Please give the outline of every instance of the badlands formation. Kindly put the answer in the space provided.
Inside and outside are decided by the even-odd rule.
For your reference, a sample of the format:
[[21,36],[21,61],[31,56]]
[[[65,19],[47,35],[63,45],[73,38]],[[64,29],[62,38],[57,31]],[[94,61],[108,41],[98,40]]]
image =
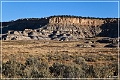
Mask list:
[[79,39],[86,38],[103,37],[117,38],[118,36],[118,19],[116,18],[98,18],[88,17],[70,16],[66,15],[63,15],[59,16],[53,16],[42,18],[29,18],[19,19],[14,21],[6,22],[2,22],[2,29],[1,40],[50,40],[67,41],[78,41]]

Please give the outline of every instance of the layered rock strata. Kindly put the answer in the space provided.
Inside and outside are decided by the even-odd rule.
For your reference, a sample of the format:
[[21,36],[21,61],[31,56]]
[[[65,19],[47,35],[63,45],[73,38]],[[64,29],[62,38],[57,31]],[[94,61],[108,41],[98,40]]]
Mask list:
[[3,22],[2,25],[1,39],[4,40],[54,40],[65,41],[63,40],[69,41],[74,40],[78,40],[82,38],[90,38],[98,36],[107,37],[118,37],[118,20],[117,18],[111,19],[113,18],[92,18],[74,17],[67,17],[55,16],[51,16],[53,17],[39,18],[31,18],[19,19],[15,21],[9,22]]

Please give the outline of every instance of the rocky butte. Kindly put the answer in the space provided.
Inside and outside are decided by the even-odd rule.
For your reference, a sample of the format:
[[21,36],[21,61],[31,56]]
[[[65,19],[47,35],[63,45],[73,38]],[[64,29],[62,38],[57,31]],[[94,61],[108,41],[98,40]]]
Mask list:
[[2,29],[1,40],[51,40],[68,41],[74,41],[78,40],[82,38],[86,38],[101,37],[108,37],[117,38],[118,36],[118,18],[103,18],[85,17],[77,16],[63,15],[59,15],[57,16],[53,16],[42,18],[29,18],[19,19],[14,21],[6,22],[2,22]]

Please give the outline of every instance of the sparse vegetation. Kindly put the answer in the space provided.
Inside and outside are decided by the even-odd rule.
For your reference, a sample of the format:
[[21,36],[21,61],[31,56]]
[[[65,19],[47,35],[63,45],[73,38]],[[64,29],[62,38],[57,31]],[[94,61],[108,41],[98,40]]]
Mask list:
[[7,78],[106,78],[114,76],[116,76],[118,75],[117,72],[118,74],[117,65],[118,67],[117,63],[109,64],[99,64],[95,63],[95,65],[91,65],[87,64],[87,62],[83,59],[85,58],[79,57],[72,63],[64,64],[65,63],[55,62],[51,65],[48,64],[50,63],[41,60],[39,57],[30,57],[28,58],[27,58],[25,63],[23,64],[19,62],[18,63],[15,59],[11,59],[10,57],[10,60],[2,64],[2,72],[3,76],[5,76]]
[[2,77],[5,78],[117,78],[118,76],[118,45],[118,21],[119,23],[118,18],[105,18],[86,17],[70,15],[54,15],[54,16],[39,18],[22,18],[17,20],[13,20],[8,22],[2,22],[2,30],[0,39],[2,40],[2,73]]
[[[65,41],[67,42],[51,41],[40,41],[42,42],[34,41],[4,41],[3,44],[4,45],[2,49],[3,49],[2,62],[2,74],[3,78],[113,78],[115,75],[115,78],[118,74],[117,53],[117,49],[115,48],[103,48],[105,44],[106,43],[102,44],[96,43],[96,47],[92,48],[84,48],[76,47],[77,43],[78,44],[84,43],[84,41],[75,41],[71,42]],[[8,43],[9,45],[6,44]]]

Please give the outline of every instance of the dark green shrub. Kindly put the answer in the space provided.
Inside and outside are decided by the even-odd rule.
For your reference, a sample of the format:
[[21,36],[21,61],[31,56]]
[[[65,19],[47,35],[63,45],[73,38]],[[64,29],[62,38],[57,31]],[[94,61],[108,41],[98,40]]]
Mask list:
[[64,72],[66,66],[62,64],[58,63],[54,63],[52,67],[48,68],[50,69],[50,73],[52,73],[54,77],[56,77],[63,76]]
[[7,78],[16,78],[14,77],[18,78],[16,77],[27,78],[48,78],[46,77],[50,78],[51,76],[50,77],[49,67],[47,63],[43,62],[37,57],[30,57],[26,60],[25,64],[22,64],[18,62],[14,59],[11,59],[5,63],[2,64],[2,74]]
[[63,77],[66,78],[84,78],[85,77],[85,73],[81,66],[75,65],[67,65],[69,66],[65,66],[67,67],[65,68]]
[[108,65],[102,64],[97,64],[93,67],[94,69],[95,74],[97,78],[110,78],[114,76],[117,76],[118,74],[118,64],[114,63],[115,64],[106,64]]
[[76,64],[83,65],[85,64],[85,59],[81,57],[77,57],[74,61]]
[[35,78],[45,78],[50,77],[49,68],[48,64],[45,62],[41,61],[41,59],[37,57],[31,57],[27,59],[25,65],[27,66],[26,71],[27,77],[30,78],[28,77]]
[[96,62],[97,60],[97,56],[93,54],[89,54],[88,56],[88,54],[84,56],[85,61],[90,62]]
[[3,63],[2,68],[2,74],[6,77],[11,78],[15,78],[13,77],[19,76],[24,77],[25,75],[24,71],[25,67],[25,66],[15,61],[9,61],[11,60],[7,61],[6,63]]
[[89,65],[85,70],[85,77],[88,78],[95,78],[96,77],[95,72],[93,66],[94,65]]
[[[111,78],[115,76],[115,78],[118,74],[118,64],[115,60],[114,63],[98,63],[94,62],[96,63],[90,65],[86,62],[84,58],[82,57],[75,56],[74,58],[76,58],[73,62],[65,64],[64,64],[57,62],[53,63],[51,67],[45,59],[45,61],[42,59],[38,57],[31,57],[27,58],[25,63],[24,64],[18,63],[20,62],[17,62],[15,57],[10,58],[10,60],[2,64],[2,75],[6,78]],[[89,57],[93,57],[90,55],[86,55],[88,56],[83,56],[87,59]],[[65,58],[67,58],[71,56],[67,55],[63,58],[65,59],[63,60],[68,60],[66,59]],[[95,57],[94,59],[96,59]]]
[[82,71],[82,68],[78,65],[73,65],[69,64],[71,65],[66,65],[59,63],[54,63],[52,67],[50,67],[50,71],[54,76],[55,77],[71,78],[78,78],[85,77],[85,73],[83,69]]

